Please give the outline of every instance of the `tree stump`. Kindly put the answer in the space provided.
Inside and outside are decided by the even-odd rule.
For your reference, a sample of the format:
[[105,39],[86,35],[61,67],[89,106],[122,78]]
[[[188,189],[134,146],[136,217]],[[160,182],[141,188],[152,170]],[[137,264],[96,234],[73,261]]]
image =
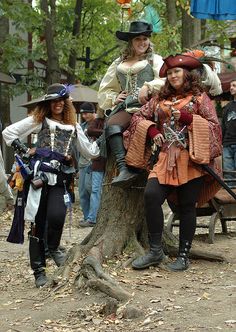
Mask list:
[[[125,189],[111,186],[111,182],[115,169],[113,160],[109,160],[107,167],[102,194],[101,203],[96,225],[82,243],[74,246],[70,251],[65,266],[59,269],[58,275],[68,281],[71,274],[74,278],[71,282],[80,288],[84,286],[98,290],[119,301],[126,301],[131,295],[128,291],[124,290],[114,279],[104,272],[102,265],[107,260],[118,256],[125,252],[131,253],[131,256],[126,265],[128,265],[136,256],[144,253],[148,246],[146,223],[145,223],[143,194],[147,176],[146,172],[142,172],[132,187]],[[165,228],[163,235],[163,243],[165,254],[176,255],[178,251],[178,241],[174,235]],[[197,258],[221,261],[226,259],[219,255],[208,254],[201,251],[192,250],[192,257]]]

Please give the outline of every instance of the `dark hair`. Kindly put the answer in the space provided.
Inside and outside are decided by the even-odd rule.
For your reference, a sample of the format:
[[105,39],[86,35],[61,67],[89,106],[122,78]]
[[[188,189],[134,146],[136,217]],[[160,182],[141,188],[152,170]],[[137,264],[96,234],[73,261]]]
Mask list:
[[[183,68],[184,72],[184,82],[181,91],[182,96],[187,96],[190,92],[194,95],[196,96],[201,94],[204,90],[203,86],[201,82],[200,75],[196,70],[189,71]],[[176,96],[176,91],[171,85],[167,79],[164,86],[160,89],[160,91],[158,95],[159,96],[159,100],[168,99]]]

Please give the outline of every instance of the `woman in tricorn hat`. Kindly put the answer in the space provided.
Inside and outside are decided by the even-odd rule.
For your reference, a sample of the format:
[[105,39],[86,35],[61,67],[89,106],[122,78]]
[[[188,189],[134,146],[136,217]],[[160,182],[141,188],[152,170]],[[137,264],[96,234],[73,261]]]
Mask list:
[[[130,139],[126,159],[127,163],[134,166],[141,154],[142,138],[152,139],[155,145],[160,149],[159,158],[150,173],[145,189],[144,195],[147,227],[149,236],[150,251],[145,255],[137,258],[131,265],[136,269],[142,269],[153,265],[157,265],[163,261],[164,257],[162,246],[162,236],[164,221],[162,205],[166,199],[174,202],[177,207],[180,220],[179,241],[179,254],[176,261],[167,265],[171,271],[181,271],[187,269],[189,265],[188,255],[190,250],[196,227],[196,204],[200,206],[209,200],[219,190],[219,186],[214,179],[203,171],[201,164],[207,164],[220,173],[215,158],[221,155],[222,146],[220,125],[212,102],[202,88],[198,73],[195,69],[202,66],[200,61],[194,57],[182,55],[166,57],[160,71],[160,77],[166,77],[166,83],[157,96],[153,98],[132,117],[130,125],[125,134]],[[147,132],[140,134],[140,129],[144,131],[145,127]]]
[[159,70],[163,62],[161,56],[154,54],[150,40],[152,29],[152,25],[144,21],[135,21],[130,24],[129,32],[117,31],[115,36],[126,43],[126,47],[121,56],[112,63],[108,69],[100,85],[98,95],[99,105],[104,111],[113,110],[113,111],[107,120],[106,137],[112,152],[114,154],[119,172],[119,175],[112,180],[112,185],[123,187],[128,185],[137,175],[128,169],[125,163],[125,150],[123,144],[122,133],[128,126],[133,113],[134,113],[144,104],[149,100],[152,94],[160,89],[164,82],[159,76]]
[[[73,164],[73,150],[77,149],[82,154],[88,159],[97,157],[99,154],[99,149],[96,142],[90,143],[88,139],[85,135],[81,127],[76,121],[76,112],[69,95],[70,91],[69,86],[57,83],[49,86],[46,94],[33,111],[31,115],[24,119],[11,125],[4,129],[3,136],[7,144],[12,146],[17,154],[23,155],[28,153],[29,157],[29,164],[33,174],[30,179],[26,179],[24,183],[24,190],[29,189],[24,214],[24,219],[31,222],[31,229],[29,237],[29,250],[31,267],[34,271],[35,283],[37,287],[43,286],[47,281],[45,273],[45,254],[44,241],[45,229],[47,226],[47,243],[50,255],[55,261],[58,266],[64,263],[66,257],[58,248],[60,241],[66,216],[66,212],[69,201],[68,191],[72,180],[72,175],[75,171]],[[32,133],[37,135],[36,148],[28,148],[20,141],[24,139]]]

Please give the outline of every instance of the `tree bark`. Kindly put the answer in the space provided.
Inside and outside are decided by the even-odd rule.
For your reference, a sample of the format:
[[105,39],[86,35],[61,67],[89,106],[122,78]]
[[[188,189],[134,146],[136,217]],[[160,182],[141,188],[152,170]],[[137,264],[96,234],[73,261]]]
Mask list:
[[[11,124],[10,113],[10,103],[9,90],[8,85],[0,82],[0,120],[2,125],[2,129],[3,129],[10,124]],[[6,144],[3,144],[2,136],[1,135],[0,142],[0,147],[2,146],[3,153],[6,170],[7,173],[10,173],[10,169],[13,162],[13,155],[11,147],[7,147]],[[2,45],[6,39],[9,33],[9,19],[1,15],[0,20],[0,45]]]
[[[176,26],[177,22],[177,15],[176,6],[176,2],[172,0],[166,0],[166,6],[167,20],[169,25],[174,28]],[[169,39],[168,45],[169,43],[169,49],[171,49],[173,53],[177,47],[176,42],[173,40]]]
[[182,11],[182,50],[190,49],[193,44],[195,44],[201,40],[201,21],[202,20],[191,17],[183,8]]
[[[73,25],[73,29],[72,36],[74,39],[78,38],[78,37],[80,33],[81,20],[81,16],[83,4],[83,0],[77,0],[76,2],[75,11],[74,9],[75,19]],[[77,53],[75,48],[72,48],[70,52],[68,63],[70,71],[67,78],[69,83],[73,84],[74,82],[75,84],[75,69],[76,65]]]
[[44,12],[46,17],[45,24],[44,34],[46,43],[47,56],[46,77],[46,83],[49,84],[60,82],[61,76],[58,53],[57,53],[54,40],[55,33],[56,9],[56,0],[50,0],[48,5],[48,0],[41,0],[40,3],[41,10]]

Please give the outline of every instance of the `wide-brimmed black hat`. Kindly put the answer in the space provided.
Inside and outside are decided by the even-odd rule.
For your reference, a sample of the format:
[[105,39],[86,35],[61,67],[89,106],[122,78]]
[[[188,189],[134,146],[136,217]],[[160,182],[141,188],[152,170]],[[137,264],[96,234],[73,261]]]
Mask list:
[[93,103],[87,102],[85,102],[81,104],[80,109],[80,113],[95,113],[96,109],[95,111],[95,107]]
[[162,78],[166,77],[168,69],[171,69],[177,67],[183,68],[188,70],[192,70],[197,68],[202,67],[202,64],[197,58],[190,56],[179,54],[175,55],[171,55],[164,59],[163,60],[164,62],[161,68],[160,69],[159,76]]
[[48,87],[47,92],[44,96],[42,101],[40,102],[47,101],[48,101],[61,98],[63,99],[67,99],[69,96],[70,90],[68,85],[66,85],[58,83],[54,83]]
[[150,24],[144,21],[133,21],[132,23],[131,21],[130,27],[128,32],[120,31],[116,31],[116,37],[121,40],[126,41],[128,41],[133,38],[139,35],[144,35],[150,37],[152,32],[153,32],[153,28],[152,24]]

